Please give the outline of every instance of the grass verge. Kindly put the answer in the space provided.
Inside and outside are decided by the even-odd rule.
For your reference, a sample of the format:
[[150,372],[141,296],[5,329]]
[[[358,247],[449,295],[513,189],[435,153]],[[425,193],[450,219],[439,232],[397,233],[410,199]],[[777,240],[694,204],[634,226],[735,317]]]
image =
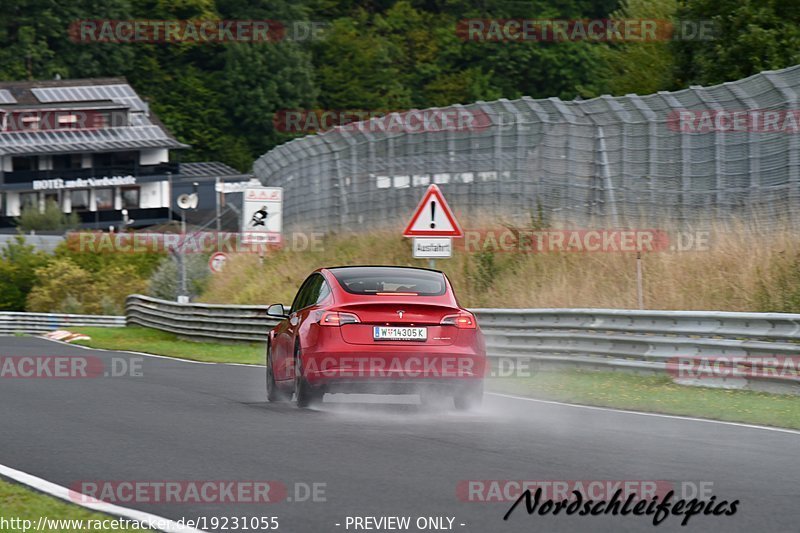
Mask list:
[[[714,419],[789,428],[800,429],[800,396],[771,394],[744,390],[731,390],[675,385],[668,376],[640,376],[631,374],[574,370],[540,371],[529,377],[492,378],[487,381],[487,390],[565,402]],[[91,340],[75,342],[88,347],[116,350],[130,350],[201,361],[263,364],[264,348],[262,344],[219,344],[181,340],[174,334],[137,326],[129,326],[122,328],[101,328],[83,327],[72,330],[92,336]]]
[[220,362],[254,364],[264,364],[264,344],[223,344],[207,342],[197,342],[181,339],[177,335],[149,328],[137,326],[127,326],[116,328],[92,327],[69,328],[73,332],[82,333],[90,336],[92,340],[78,341],[72,343],[95,348],[114,350],[128,350],[206,362]]
[[800,429],[800,396],[772,394],[746,390],[734,390],[677,385],[667,376],[640,376],[631,374],[574,370],[542,371],[530,377],[491,378],[487,383],[487,390],[571,403],[618,408],[631,410],[688,416],[787,428]]
[[[102,521],[115,520],[114,517],[90,511],[44,494],[39,493],[17,484],[7,482],[0,479],[0,515],[7,520],[20,519],[11,523],[11,529],[0,528],[0,531],[23,531],[23,526],[29,526],[28,530],[35,528],[41,516],[51,520],[83,520],[86,526],[95,525],[99,527],[86,527],[80,531],[133,531],[132,527],[128,529],[111,528],[112,523],[106,522],[107,527],[103,527]],[[43,523],[43,528],[38,532],[65,533],[71,533],[77,530],[74,524],[54,523]],[[21,526],[17,528],[14,523]]]

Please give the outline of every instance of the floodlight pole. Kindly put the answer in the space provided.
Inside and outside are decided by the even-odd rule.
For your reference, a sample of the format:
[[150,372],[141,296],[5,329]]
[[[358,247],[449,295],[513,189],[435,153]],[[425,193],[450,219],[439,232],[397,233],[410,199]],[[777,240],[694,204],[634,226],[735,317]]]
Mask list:
[[180,252],[179,256],[181,265],[180,266],[180,300],[187,299],[188,297],[186,273],[186,255],[185,251],[186,239],[186,218],[185,209],[181,209],[181,239]]

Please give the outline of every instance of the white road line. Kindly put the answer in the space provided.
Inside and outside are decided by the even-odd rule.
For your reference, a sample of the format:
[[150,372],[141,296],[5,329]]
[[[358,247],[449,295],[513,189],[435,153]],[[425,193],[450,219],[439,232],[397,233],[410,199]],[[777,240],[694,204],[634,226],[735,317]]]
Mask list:
[[734,422],[667,414],[636,411],[607,407],[594,406],[579,404],[568,403],[557,401],[532,398],[493,392],[488,392],[486,394],[513,399],[575,408],[604,411],[643,416],[682,420],[697,422],[719,424],[754,429],[772,431],[800,435],[800,431],[791,429]]
[[26,473],[0,464],[0,475],[49,495],[66,501],[72,504],[95,511],[119,517],[138,521],[147,525],[153,525],[152,529],[156,529],[169,533],[206,533],[201,530],[182,525],[169,519],[145,512],[122,507],[105,502],[97,501],[92,502],[74,501],[78,499],[82,500],[87,498],[71,498],[77,495],[67,488]]
[[[697,422],[719,424],[731,426],[800,435],[800,431],[791,429],[709,419],[685,416],[627,410],[617,408],[593,406],[532,398],[492,392],[487,392],[487,394],[519,400],[578,408],[614,412],[626,414],[664,418]],[[232,366],[247,366],[263,369],[264,365],[233,363],[225,363],[203,362],[132,351],[101,349],[67,343],[60,341],[43,337],[38,337],[50,341],[91,350],[96,350],[109,352],[128,353],[139,355],[173,360],[190,363]]]

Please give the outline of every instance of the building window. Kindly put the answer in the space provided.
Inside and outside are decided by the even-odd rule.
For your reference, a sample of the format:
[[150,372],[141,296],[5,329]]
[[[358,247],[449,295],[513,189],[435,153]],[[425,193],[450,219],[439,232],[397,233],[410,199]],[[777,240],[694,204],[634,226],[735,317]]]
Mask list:
[[134,209],[139,208],[140,202],[139,198],[140,196],[140,192],[139,187],[122,187],[121,190],[122,207],[128,209]]
[[57,129],[77,129],[79,125],[78,115],[74,114],[68,114],[66,115],[59,115],[57,118]]
[[93,166],[99,168],[121,167],[127,169],[133,170],[135,164],[138,159],[138,152],[132,151],[125,152],[109,152],[93,154]]
[[94,127],[99,128],[105,128],[109,127],[110,119],[110,113],[107,111],[99,111],[94,116]]
[[20,207],[21,211],[25,211],[29,209],[39,210],[38,201],[38,193],[34,192],[27,193],[20,193]]
[[89,191],[84,189],[80,190],[74,190],[70,191],[71,207],[72,211],[76,211],[87,210],[89,207]]
[[22,130],[33,131],[38,131],[40,128],[40,123],[41,117],[37,116],[22,116],[21,120]]
[[31,156],[29,157],[12,157],[12,169],[14,172],[19,171],[25,171],[38,170],[38,156]]
[[82,154],[60,154],[58,155],[53,155],[52,158],[53,170],[77,169],[82,167]]
[[114,208],[114,198],[113,189],[109,188],[105,188],[101,189],[95,189],[95,202],[97,210],[109,210]]

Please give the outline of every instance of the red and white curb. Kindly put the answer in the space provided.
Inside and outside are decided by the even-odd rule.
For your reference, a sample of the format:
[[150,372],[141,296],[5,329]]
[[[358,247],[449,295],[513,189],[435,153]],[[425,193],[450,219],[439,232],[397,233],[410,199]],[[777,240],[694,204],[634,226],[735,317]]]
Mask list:
[[43,337],[53,340],[56,340],[69,343],[74,341],[81,340],[90,340],[91,338],[86,335],[78,333],[74,333],[64,330],[57,330],[44,334]]

